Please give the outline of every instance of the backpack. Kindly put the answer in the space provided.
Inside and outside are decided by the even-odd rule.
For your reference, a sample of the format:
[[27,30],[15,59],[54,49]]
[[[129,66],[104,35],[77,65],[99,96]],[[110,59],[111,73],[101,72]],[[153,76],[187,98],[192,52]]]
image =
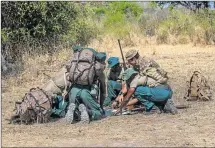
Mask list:
[[[167,72],[163,69],[152,59],[145,57],[141,57],[143,58],[138,59],[138,64],[133,68],[137,70],[135,71],[140,71],[141,74],[150,76],[155,79],[159,79],[156,77],[158,77],[162,78],[160,77],[167,78],[168,80]],[[153,68],[157,69],[153,72],[148,72],[152,70],[152,68]]]
[[69,89],[71,84],[70,83],[67,79],[68,72],[67,71],[66,67],[62,67],[61,70],[56,73],[55,76],[50,79],[46,84],[41,87],[44,91],[54,94],[57,94],[62,95],[62,93],[67,93],[68,89]]
[[196,100],[203,101],[207,101],[211,100],[212,95],[210,87],[208,84],[208,83],[205,77],[198,71],[194,71],[191,77],[189,82],[188,83],[188,88],[186,94],[184,98],[188,101],[198,101]]
[[151,83],[149,79],[149,83],[147,78],[147,83],[146,83],[149,87],[153,87],[158,85],[161,84],[162,84],[162,85],[167,83],[168,79],[167,75],[163,75],[159,69],[158,68],[150,67],[146,67],[142,72],[141,74],[150,78],[154,80],[154,81],[153,83]]
[[73,84],[87,85],[91,85],[93,83],[95,74],[95,68],[96,52],[90,48],[81,48],[81,49],[74,51],[71,62],[68,67],[68,65],[67,64],[67,69],[69,72],[67,79]]
[[24,124],[28,124],[37,122],[38,123],[44,123],[48,122],[49,118],[51,114],[52,108],[52,103],[51,96],[47,94],[42,89],[38,88],[32,88],[29,90],[30,91],[26,93],[21,102],[15,102],[15,116],[14,114],[11,118],[11,122],[15,124],[16,123],[21,123],[21,125],[24,121]]

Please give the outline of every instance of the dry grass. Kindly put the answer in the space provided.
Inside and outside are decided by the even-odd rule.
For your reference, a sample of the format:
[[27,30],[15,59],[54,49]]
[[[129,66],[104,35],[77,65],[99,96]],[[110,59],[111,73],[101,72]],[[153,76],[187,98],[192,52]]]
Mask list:
[[[192,107],[178,112],[180,113],[174,116],[166,114],[146,116],[139,114],[131,116],[114,117],[110,117],[100,121],[93,122],[88,125],[65,125],[61,122],[57,122],[46,124],[25,126],[23,125],[9,125],[5,119],[9,118],[14,106],[14,102],[21,98],[31,87],[40,86],[49,79],[47,75],[52,76],[70,56],[72,51],[68,50],[64,50],[50,57],[47,55],[33,58],[25,56],[25,71],[19,77],[6,80],[3,90],[2,95],[2,146],[38,146],[60,146],[134,146],[177,146],[181,147],[194,146],[215,146],[214,132],[215,130],[215,116],[214,101],[208,102],[185,102],[183,98],[185,91],[186,82],[189,78],[194,70],[200,70],[208,79],[213,92],[215,92],[215,46],[202,47],[190,45],[156,45],[145,39],[133,39],[133,43],[134,47],[125,46],[127,42],[122,42],[123,50],[126,51],[132,48],[139,49],[140,53],[153,58],[169,73],[170,83],[174,91],[173,100],[178,104],[188,104]],[[111,37],[107,37],[102,41],[95,41],[88,47],[93,47],[101,51],[109,50],[109,56],[120,56],[117,40]]]

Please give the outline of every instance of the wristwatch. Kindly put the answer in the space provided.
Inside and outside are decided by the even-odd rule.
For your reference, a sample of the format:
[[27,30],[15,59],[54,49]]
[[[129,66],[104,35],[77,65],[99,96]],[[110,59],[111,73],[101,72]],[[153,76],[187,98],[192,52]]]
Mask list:
[[123,95],[123,96],[127,93],[120,92],[119,95]]

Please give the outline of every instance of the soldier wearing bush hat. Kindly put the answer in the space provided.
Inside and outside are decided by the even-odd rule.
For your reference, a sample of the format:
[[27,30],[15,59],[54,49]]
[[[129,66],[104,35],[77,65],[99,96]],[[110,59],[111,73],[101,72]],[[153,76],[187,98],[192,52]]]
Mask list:
[[162,69],[161,68],[153,59],[146,57],[141,57],[138,52],[137,50],[133,49],[132,49],[128,51],[125,56],[127,61],[129,62],[127,63],[137,71],[139,71],[139,72],[144,74],[147,75],[145,72],[146,72],[146,68],[148,72],[150,67],[155,68],[159,71],[159,72],[162,77],[167,77],[166,75],[167,73]]
[[128,51],[125,56],[127,61],[128,60],[129,60],[135,57],[138,53],[138,51],[134,49],[132,49]]
[[[138,72],[141,75],[147,76],[155,80],[157,82],[155,83],[150,85],[150,87],[153,87],[159,84],[164,84],[166,83],[168,79],[167,74],[154,60],[146,57],[141,57],[138,52],[138,51],[134,49],[130,49],[125,55],[127,61],[129,65],[129,67],[134,68],[132,69],[126,70],[123,76],[123,80],[126,81],[131,77],[129,76],[133,75],[134,71]],[[128,74],[132,74],[130,75]],[[124,87],[123,85],[122,87]]]

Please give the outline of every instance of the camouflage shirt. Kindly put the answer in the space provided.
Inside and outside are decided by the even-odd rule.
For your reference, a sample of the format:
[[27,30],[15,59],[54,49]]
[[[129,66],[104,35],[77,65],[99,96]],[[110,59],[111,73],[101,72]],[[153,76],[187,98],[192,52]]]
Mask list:
[[154,60],[147,57],[141,57],[139,58],[137,63],[139,64],[136,64],[140,66],[140,69],[138,70],[142,71],[146,68],[149,67],[160,68],[160,67]]
[[140,75],[145,75],[150,77],[155,80],[159,83],[162,84],[162,83],[166,83],[168,79],[167,74],[168,73],[164,71],[153,59],[146,57],[139,57],[138,61],[137,62],[136,66],[134,66],[134,69],[138,71],[139,71]]

